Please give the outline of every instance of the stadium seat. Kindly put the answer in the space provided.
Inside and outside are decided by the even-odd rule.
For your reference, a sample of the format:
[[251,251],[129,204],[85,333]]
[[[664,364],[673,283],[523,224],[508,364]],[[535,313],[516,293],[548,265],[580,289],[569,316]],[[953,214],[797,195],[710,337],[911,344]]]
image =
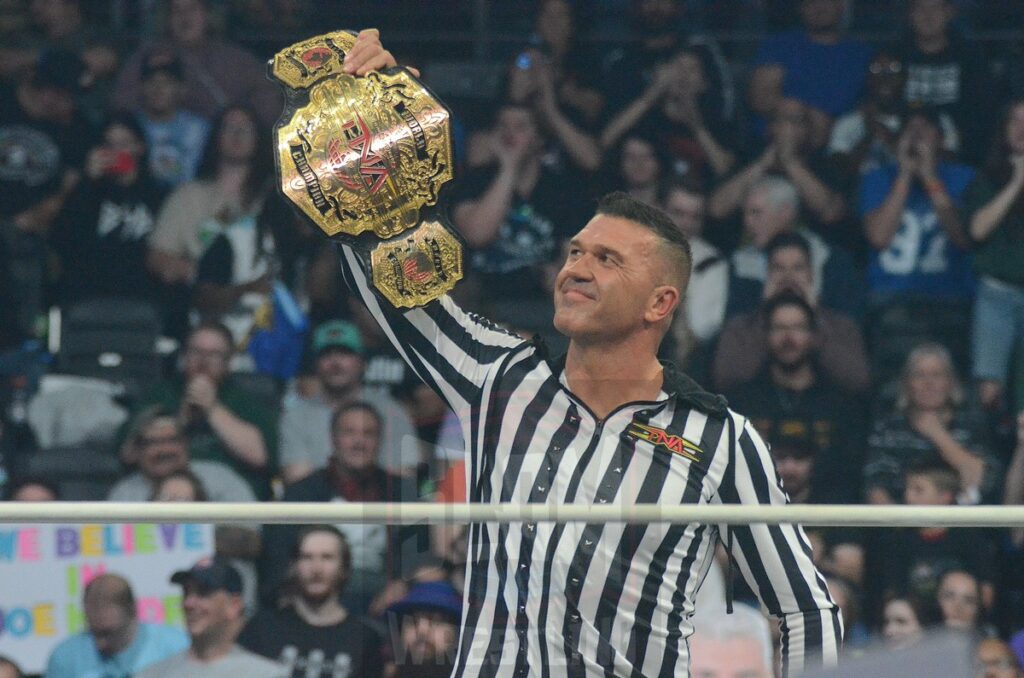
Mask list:
[[86,446],[74,446],[44,449],[21,456],[15,474],[47,480],[57,487],[61,500],[76,501],[104,500],[113,485],[121,475],[121,464],[113,453]]
[[98,378],[122,385],[129,396],[138,394],[139,390],[156,381],[161,375],[162,358],[157,349],[157,343],[161,333],[161,319],[158,310],[150,303],[136,299],[104,298],[84,301],[64,309],[59,322],[59,350],[56,367],[60,373]]

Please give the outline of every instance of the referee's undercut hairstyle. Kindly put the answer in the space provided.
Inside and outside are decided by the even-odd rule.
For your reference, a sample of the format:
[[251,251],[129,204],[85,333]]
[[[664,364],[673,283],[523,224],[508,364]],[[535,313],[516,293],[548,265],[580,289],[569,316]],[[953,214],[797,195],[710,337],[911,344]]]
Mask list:
[[597,214],[625,219],[641,225],[654,233],[662,243],[662,251],[673,275],[673,282],[679,289],[680,295],[684,295],[692,267],[692,253],[690,245],[686,237],[669,216],[659,209],[641,201],[622,191],[617,191],[605,195],[598,201]]

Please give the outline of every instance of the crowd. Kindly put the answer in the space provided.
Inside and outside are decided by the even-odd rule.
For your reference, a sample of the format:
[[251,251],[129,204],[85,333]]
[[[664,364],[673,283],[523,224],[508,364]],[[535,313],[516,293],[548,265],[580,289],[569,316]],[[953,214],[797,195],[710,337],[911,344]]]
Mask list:
[[[466,278],[453,293],[462,305],[556,349],[563,341],[550,325],[552,283],[567,243],[606,191],[621,190],[663,209],[691,241],[694,268],[685,301],[660,352],[747,416],[769,444],[784,488],[793,502],[937,505],[1024,504],[1024,77],[1024,60],[999,67],[983,47],[964,37],[972,15],[953,0],[910,0],[899,10],[884,4],[894,39],[867,43],[846,33],[853,0],[800,0],[793,29],[764,33],[754,56],[731,53],[689,21],[694,2],[632,0],[623,44],[593,50],[572,1],[531,2],[533,31],[502,65],[497,95],[488,103],[452,101],[459,176],[449,198],[450,219],[466,245]],[[0,375],[0,488],[8,501],[81,498],[32,463],[55,446],[86,445],[124,472],[102,492],[117,501],[465,501],[461,430],[438,396],[415,377],[363,307],[344,289],[331,243],[288,207],[276,190],[270,132],[283,104],[260,59],[214,28],[215,0],[167,0],[162,32],[123,43],[90,21],[81,0],[31,0],[0,50]],[[137,621],[131,583],[112,573],[94,579],[84,593],[88,632],[63,641],[50,659],[47,677],[79,676],[103,668],[150,677],[188,675],[447,676],[460,612],[466,534],[460,526],[220,526],[215,529],[216,555],[179,574],[187,634]],[[898,650],[921,642],[930,628],[955,629],[977,640],[977,661],[986,676],[1020,675],[1024,654],[1024,530],[809,529],[817,562],[843,609],[849,655],[877,642]],[[64,314],[103,298],[111,324],[133,303],[150,308],[169,351],[155,353],[160,379],[125,379],[120,390],[89,392],[90,428],[58,387],[42,388],[67,362],[44,352],[49,308]],[[738,637],[762,676],[771,673],[772,642],[758,615],[729,624],[707,608],[706,635],[691,644],[696,672],[704,646],[715,656]],[[299,23],[311,2],[248,3],[253,17],[279,9]],[[0,676],[17,675],[15,665],[0,659]],[[757,600],[738,584],[736,600]]]

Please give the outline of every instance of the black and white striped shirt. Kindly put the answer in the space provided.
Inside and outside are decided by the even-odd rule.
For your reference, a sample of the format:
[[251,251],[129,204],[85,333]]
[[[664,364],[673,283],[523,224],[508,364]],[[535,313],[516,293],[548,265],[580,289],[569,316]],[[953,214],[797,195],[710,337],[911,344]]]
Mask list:
[[[815,661],[835,662],[841,642],[841,621],[801,529],[790,526],[642,525],[605,524],[487,523],[471,525],[463,617],[454,677],[595,676],[629,678],[686,675],[694,596],[709,568],[717,539],[726,536],[739,569],[768,610],[781,620],[785,667],[790,674]],[[341,247],[342,270],[350,287],[360,295],[404,359],[459,414],[466,447],[468,496],[472,502],[609,504],[786,503],[766,447],[746,419],[728,410],[722,398],[704,392],[691,380],[666,366],[663,392],[657,401],[626,403],[600,421],[567,388],[560,363],[549,358],[540,343],[526,342],[461,309],[448,297],[414,310],[398,311],[371,290],[362,258],[346,245]]]

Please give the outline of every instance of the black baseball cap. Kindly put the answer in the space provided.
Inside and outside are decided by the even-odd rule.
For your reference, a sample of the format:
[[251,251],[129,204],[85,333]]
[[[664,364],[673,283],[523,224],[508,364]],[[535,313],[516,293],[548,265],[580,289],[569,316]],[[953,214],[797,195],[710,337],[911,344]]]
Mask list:
[[217,557],[203,559],[195,563],[190,569],[177,571],[172,574],[170,581],[181,586],[193,581],[202,591],[210,593],[220,590],[235,594],[241,594],[243,590],[241,575],[227,560]]

